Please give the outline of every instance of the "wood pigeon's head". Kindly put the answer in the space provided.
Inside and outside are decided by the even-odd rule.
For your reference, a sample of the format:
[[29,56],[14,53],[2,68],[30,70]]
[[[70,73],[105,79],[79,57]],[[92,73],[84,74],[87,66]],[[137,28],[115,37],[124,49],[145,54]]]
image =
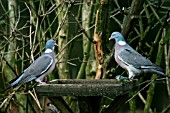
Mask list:
[[116,43],[119,42],[125,42],[125,40],[121,33],[117,32],[114,32],[110,35],[112,36],[108,39],[110,40],[115,39]]
[[52,40],[48,40],[46,43],[45,49],[46,48],[47,49],[51,49],[52,50],[54,46],[57,46],[56,41]]

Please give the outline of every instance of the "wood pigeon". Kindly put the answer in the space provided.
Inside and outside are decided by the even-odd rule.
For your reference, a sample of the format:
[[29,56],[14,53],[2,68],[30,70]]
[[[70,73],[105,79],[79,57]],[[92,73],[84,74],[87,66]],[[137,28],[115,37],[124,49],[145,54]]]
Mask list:
[[144,57],[136,51],[130,46],[127,44],[124,38],[121,33],[117,32],[114,32],[110,35],[112,36],[108,39],[110,40],[114,39],[115,41],[115,52],[114,57],[116,62],[123,68],[128,71],[129,77],[129,79],[133,79],[134,77],[144,73],[152,73],[167,76],[164,73],[162,68],[155,64],[154,64],[149,60]]
[[11,87],[16,88],[14,87],[20,86],[30,81],[35,80],[37,82],[42,83],[43,80],[45,76],[52,72],[54,70],[56,61],[55,62],[54,46],[57,46],[56,42],[53,40],[49,40],[46,42],[45,51],[45,52],[31,64],[28,68],[24,70],[22,74],[9,82],[10,84],[7,88],[2,91],[5,91],[11,88]]

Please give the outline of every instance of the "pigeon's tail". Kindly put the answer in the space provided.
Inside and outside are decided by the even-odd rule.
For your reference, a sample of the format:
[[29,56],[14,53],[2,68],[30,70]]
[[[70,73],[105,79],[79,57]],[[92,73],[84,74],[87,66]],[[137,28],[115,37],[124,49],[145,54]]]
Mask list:
[[156,74],[164,76],[170,78],[170,76],[168,76],[164,73],[164,69],[163,69],[159,66],[155,64],[151,65],[145,66],[140,67],[145,70],[143,71],[146,72],[147,74],[147,72]]
[[13,87],[13,86],[10,85],[7,87],[2,91],[0,92],[3,93]]
[[150,70],[153,72],[153,73],[164,76],[170,78],[170,76],[169,76],[165,74],[163,69],[160,67],[158,66]]
[[12,88],[16,88],[18,85],[17,84],[13,85],[9,84],[11,85],[8,85],[5,89],[0,92],[3,93],[8,90]]
[[2,91],[0,92],[3,93],[8,90],[12,88],[14,88],[18,86],[18,80],[20,79],[19,76],[17,77],[14,79],[13,79],[9,82],[9,86],[8,86]]
[[161,70],[150,69],[150,71],[156,74],[157,74],[161,75],[166,76],[164,72],[160,71]]

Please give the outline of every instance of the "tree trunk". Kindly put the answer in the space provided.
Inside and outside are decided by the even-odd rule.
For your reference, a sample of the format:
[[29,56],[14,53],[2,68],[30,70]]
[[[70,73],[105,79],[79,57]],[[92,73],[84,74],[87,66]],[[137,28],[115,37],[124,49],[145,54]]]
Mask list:
[[[68,21],[68,12],[69,8],[68,4],[64,2],[59,8],[58,6],[58,26],[59,24],[57,32],[59,32],[58,37],[58,49],[60,53],[58,56],[58,61],[61,62],[59,61],[63,62],[58,64],[58,68],[59,78],[62,79],[68,79],[70,78],[69,71],[67,63],[67,61],[69,57],[68,45],[62,50],[63,47],[67,44],[68,40],[68,26],[69,28]],[[62,0],[56,0],[56,3],[57,5],[63,2]]]
[[[95,69],[96,65],[95,61],[94,63],[88,61],[88,60],[91,55],[91,59],[93,58],[94,54],[93,48],[92,50],[91,47],[91,43],[92,43],[87,37],[84,33],[83,35],[83,53],[84,51],[83,55],[84,53],[83,61],[80,68],[77,78],[80,79],[85,79],[86,77],[86,75],[88,75],[95,70],[92,69]],[[86,30],[90,28],[91,20],[92,16],[91,18],[93,11],[92,13],[93,1],[91,0],[85,0],[83,1],[82,12],[82,27],[85,31]],[[91,35],[90,31],[91,30],[87,31],[87,34],[90,38],[91,36]]]

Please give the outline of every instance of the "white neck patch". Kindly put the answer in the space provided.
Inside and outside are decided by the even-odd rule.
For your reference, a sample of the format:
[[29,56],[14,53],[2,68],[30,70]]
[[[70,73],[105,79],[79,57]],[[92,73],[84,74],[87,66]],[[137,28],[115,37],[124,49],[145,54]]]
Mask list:
[[119,41],[118,44],[121,45],[125,45],[127,43],[123,41]]
[[47,49],[46,48],[45,53],[51,53],[53,51],[51,49]]

